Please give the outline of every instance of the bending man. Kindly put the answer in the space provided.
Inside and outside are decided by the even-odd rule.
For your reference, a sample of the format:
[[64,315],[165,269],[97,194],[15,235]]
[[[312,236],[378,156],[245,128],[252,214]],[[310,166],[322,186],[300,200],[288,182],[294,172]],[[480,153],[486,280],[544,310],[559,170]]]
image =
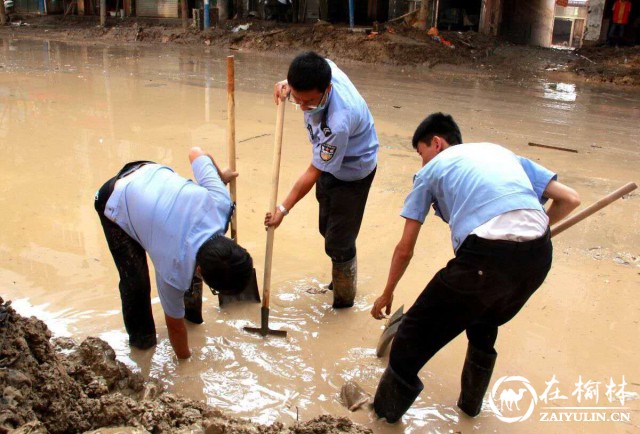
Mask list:
[[106,182],[95,195],[95,205],[111,252],[120,276],[119,285],[124,321],[131,346],[142,349],[150,348],[157,343],[154,321],[151,308],[149,271],[146,256],[147,252],[155,266],[157,288],[161,304],[164,311],[170,342],[178,358],[188,358],[191,354],[188,344],[187,330],[183,318],[195,323],[202,323],[202,278],[211,287],[222,293],[235,294],[246,286],[253,271],[252,259],[246,250],[224,236],[234,206],[225,185],[238,174],[227,170],[220,172],[212,157],[197,147],[190,150],[189,157],[197,184],[178,175],[169,167],[145,161],[129,163],[113,178]]
[[[551,266],[552,258],[549,225],[558,222],[579,205],[579,198],[574,190],[556,181],[557,175],[543,167],[498,145],[487,143],[463,144],[459,128],[451,116],[436,112],[425,119],[416,129],[412,142],[422,160],[423,167],[414,178],[413,189],[407,197],[401,214],[406,220],[403,234],[394,252],[386,286],[382,295],[375,302],[370,314],[377,319],[383,318],[383,310],[390,314],[395,288],[410,262],[418,235],[430,207],[450,226],[455,258],[434,276],[403,319],[391,347],[389,364],[379,383],[374,402],[375,411],[389,422],[396,422],[408,409],[424,387],[417,373],[443,347],[465,330],[469,343],[462,374],[462,388],[457,406],[470,416],[476,416],[480,411],[484,394],[489,384],[497,354],[494,347],[499,327],[513,318],[543,282]],[[546,211],[542,206],[548,199],[553,200]]]

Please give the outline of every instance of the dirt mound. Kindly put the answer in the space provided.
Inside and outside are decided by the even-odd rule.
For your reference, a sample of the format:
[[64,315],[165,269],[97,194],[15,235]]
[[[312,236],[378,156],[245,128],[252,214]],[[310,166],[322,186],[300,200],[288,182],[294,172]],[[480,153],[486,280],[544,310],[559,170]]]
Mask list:
[[495,40],[473,32],[445,32],[442,36],[453,45],[446,45],[420,31],[400,25],[396,26],[386,26],[376,32],[352,32],[343,27],[338,27],[325,23],[310,25],[301,25],[269,30],[262,30],[250,27],[247,31],[237,34],[230,42],[231,48],[250,50],[289,52],[313,49],[330,58],[351,60],[369,63],[379,63],[397,65],[423,65],[432,66],[439,63],[458,64],[470,64],[485,56],[495,47]]
[[605,82],[617,84],[630,85],[640,85],[640,46],[633,47],[591,47],[583,48],[577,51],[578,56],[576,60],[570,63],[569,69],[579,75],[593,81]]
[[[99,433],[115,432],[142,433],[192,433],[205,432],[209,434],[258,434],[293,433],[302,434],[341,433],[364,434],[373,431],[353,424],[349,419],[324,416],[286,428],[279,422],[268,427],[229,417],[201,402],[182,398],[166,392],[154,380],[146,382],[141,375],[130,371],[124,364],[116,360],[115,352],[107,343],[98,338],[90,337],[79,345],[69,338],[51,339],[51,333],[43,322],[34,317],[24,318],[0,298],[0,389],[2,393],[0,400],[0,433],[46,433],[90,432]],[[105,427],[120,427],[114,430]]]
[[368,64],[413,65],[432,68],[436,65],[457,65],[487,75],[518,80],[543,78],[548,74],[568,72],[583,80],[628,85],[640,85],[640,47],[615,48],[611,47],[583,48],[577,52],[511,44],[492,36],[470,31],[463,32],[445,31],[433,36],[402,22],[380,24],[371,29],[352,31],[345,27],[324,22],[313,24],[285,24],[259,20],[229,20],[217,28],[201,31],[194,28],[182,29],[180,20],[144,18],[108,19],[106,27],[100,27],[96,17],[58,16],[40,17],[12,17],[12,26],[0,29],[0,33],[10,32],[12,36],[68,41],[76,43],[108,43],[203,45],[226,49],[289,54],[304,50],[314,50],[335,61],[351,60]]

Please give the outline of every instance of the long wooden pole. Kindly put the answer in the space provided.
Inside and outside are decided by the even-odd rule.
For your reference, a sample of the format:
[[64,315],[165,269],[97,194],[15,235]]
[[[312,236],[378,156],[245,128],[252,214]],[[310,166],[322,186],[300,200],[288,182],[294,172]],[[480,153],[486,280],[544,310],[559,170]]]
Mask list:
[[[236,145],[235,122],[235,83],[234,60],[234,55],[227,56],[227,106],[228,110],[227,135],[227,139],[229,158],[229,167],[232,171],[236,171]],[[238,211],[237,205],[231,219],[231,238],[238,243],[237,232],[237,215]],[[236,180],[234,177],[229,184],[230,194],[232,202],[236,203],[237,199]]]
[[[272,184],[269,209],[274,216],[276,212],[278,187],[279,181],[280,166],[284,118],[286,101],[280,100],[278,105],[274,146],[274,150],[272,170]],[[263,308],[269,308],[270,304],[270,291],[273,245],[275,232],[275,228],[271,225],[267,230],[267,238],[265,260],[264,280],[263,285]]]
[[605,207],[616,200],[636,189],[638,187],[634,182],[630,182],[611,193],[607,195],[583,210],[557,224],[551,228],[551,236],[553,237]]

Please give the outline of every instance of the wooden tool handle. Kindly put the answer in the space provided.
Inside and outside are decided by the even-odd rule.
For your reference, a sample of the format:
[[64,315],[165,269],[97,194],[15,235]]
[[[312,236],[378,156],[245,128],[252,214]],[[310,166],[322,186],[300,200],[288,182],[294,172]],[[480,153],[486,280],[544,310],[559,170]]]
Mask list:
[[[281,99],[278,104],[277,111],[276,127],[274,145],[274,150],[272,170],[272,184],[269,209],[274,216],[276,212],[277,198],[279,179],[284,118],[286,102]],[[270,304],[269,300],[270,296],[271,271],[272,263],[273,245],[275,232],[275,228],[272,226],[267,228],[267,237],[263,289],[263,307],[269,308]]]
[[[232,171],[236,171],[236,151],[235,146],[236,142],[235,127],[235,84],[234,61],[234,56],[232,55],[227,57],[227,101],[228,111],[227,134],[227,138],[229,158],[229,167]],[[237,207],[231,218],[231,238],[238,242],[237,233]],[[229,183],[230,194],[232,202],[236,202],[237,198],[236,183],[235,177]]]
[[605,207],[616,200],[636,189],[637,185],[631,182],[607,195],[588,207],[574,215],[565,219],[551,228],[551,237],[555,236],[598,211]]

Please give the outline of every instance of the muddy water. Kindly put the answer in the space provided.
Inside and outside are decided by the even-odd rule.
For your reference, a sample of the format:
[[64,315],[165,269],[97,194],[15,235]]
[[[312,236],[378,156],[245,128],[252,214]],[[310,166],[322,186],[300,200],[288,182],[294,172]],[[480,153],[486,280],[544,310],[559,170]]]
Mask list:
[[[160,342],[154,351],[129,350],[121,318],[116,272],[92,204],[94,191],[127,161],[148,158],[171,166],[185,176],[190,176],[187,153],[190,146],[203,146],[223,164],[226,160],[225,53],[204,49],[190,50],[72,45],[43,41],[0,40],[0,206],[2,210],[0,289],[20,313],[40,316],[56,334],[82,338],[94,334],[107,340],[127,364],[161,380],[174,391],[260,422],[305,420],[322,413],[348,414],[339,401],[340,385],[352,378],[372,393],[388,359],[376,359],[374,350],[382,327],[367,312],[383,287],[392,251],[404,224],[398,213],[421,161],[409,145],[413,129],[427,113],[438,110],[452,113],[460,123],[465,140],[498,142],[559,172],[560,178],[580,191],[585,206],[630,180],[638,182],[640,94],[636,91],[595,88],[570,83],[502,82],[449,72],[350,65],[343,66],[370,104],[381,141],[380,162],[359,240],[359,293],[354,310],[337,312],[331,309],[331,294],[322,292],[330,277],[330,266],[317,230],[317,204],[311,194],[294,209],[276,235],[273,269],[271,327],[289,331],[286,339],[260,337],[242,332],[244,325],[259,324],[259,306],[236,306],[220,311],[214,295],[206,295],[205,324],[189,327],[192,360],[179,362],[173,357],[157,296],[152,300]],[[506,423],[488,407],[474,420],[461,415],[455,404],[466,343],[461,336],[439,353],[420,373],[426,389],[400,424],[393,426],[377,420],[367,409],[349,415],[379,433],[473,432],[636,432],[640,426],[639,314],[640,262],[640,193],[634,193],[555,239],[555,265],[543,287],[516,319],[502,328],[497,346],[499,356],[491,387],[503,376],[524,376],[532,388],[512,415],[524,416],[527,406],[534,411],[521,422]],[[284,75],[288,60],[236,52],[239,239],[252,254],[261,276],[266,236],[261,221],[268,205],[275,113],[270,94],[273,83]],[[425,225],[413,261],[397,291],[395,305],[410,305],[430,277],[452,256],[447,226],[430,216]],[[283,196],[310,161],[310,152],[301,115],[291,105],[286,112],[280,192]],[[547,408],[561,408],[583,422],[543,422]],[[573,148],[576,154],[527,146],[529,142]],[[611,381],[628,396],[623,401],[605,393]],[[579,394],[577,384],[592,381],[591,394]],[[544,400],[532,401],[544,392],[548,381],[552,387]],[[507,385],[516,390],[525,384],[521,379]]]

